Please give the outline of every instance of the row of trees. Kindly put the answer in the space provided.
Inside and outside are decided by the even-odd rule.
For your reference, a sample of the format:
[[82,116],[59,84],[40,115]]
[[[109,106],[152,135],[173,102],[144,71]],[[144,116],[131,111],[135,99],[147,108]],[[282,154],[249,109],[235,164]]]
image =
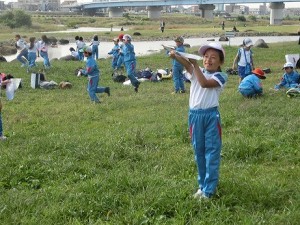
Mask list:
[[1,15],[0,16],[0,23],[2,23],[7,26],[11,28],[16,28],[24,26],[30,27],[32,24],[31,16],[25,13],[24,11],[20,10],[8,10],[10,11],[6,11]]

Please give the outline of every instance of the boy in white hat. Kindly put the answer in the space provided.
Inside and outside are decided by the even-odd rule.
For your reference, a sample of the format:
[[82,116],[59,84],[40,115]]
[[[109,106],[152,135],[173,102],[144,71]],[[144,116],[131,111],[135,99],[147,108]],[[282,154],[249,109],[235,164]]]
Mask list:
[[239,49],[237,54],[235,58],[233,63],[232,68],[234,70],[238,69],[239,81],[240,82],[248,75],[253,73],[251,72],[254,68],[253,58],[253,54],[251,50],[251,48],[253,45],[253,43],[251,39],[249,38],[245,38],[243,41],[243,46],[240,48]]
[[299,75],[295,70],[294,72],[294,67],[293,63],[289,62],[286,62],[283,67],[283,69],[285,72],[282,77],[280,83],[275,85],[274,89],[277,90],[278,90],[283,87],[284,88],[288,89],[291,88],[299,87]]

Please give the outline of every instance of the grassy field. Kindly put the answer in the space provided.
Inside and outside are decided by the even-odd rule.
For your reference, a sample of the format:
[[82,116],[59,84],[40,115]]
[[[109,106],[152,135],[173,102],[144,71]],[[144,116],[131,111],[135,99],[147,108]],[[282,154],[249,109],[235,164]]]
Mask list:
[[[284,54],[300,53],[298,43],[270,44],[268,49],[253,48],[256,67],[268,68],[272,71],[263,82],[265,95],[258,99],[245,99],[237,91],[238,77],[234,75],[229,76],[229,81],[220,99],[220,107],[223,129],[223,143],[220,182],[216,196],[209,201],[201,202],[195,200],[191,197],[197,188],[195,164],[187,130],[188,94],[172,95],[172,81],[165,81],[157,83],[143,82],[138,93],[134,93],[133,88],[112,81],[111,77],[110,60],[98,60],[101,71],[101,85],[111,87],[111,96],[101,95],[102,103],[97,105],[91,104],[86,91],[86,79],[74,76],[74,70],[84,64],[80,62],[68,62],[52,61],[53,68],[46,73],[47,79],[58,82],[68,79],[74,86],[69,90],[52,90],[30,89],[30,77],[18,62],[0,64],[1,71],[23,79],[23,87],[17,91],[13,101],[5,101],[5,92],[2,91],[3,110],[2,114],[5,133],[8,137],[7,142],[0,142],[0,224],[113,224],[295,224],[299,224],[300,219],[299,146],[300,137],[299,126],[300,98],[288,98],[283,91],[275,92],[271,89],[283,73],[281,69],[285,61]],[[149,67],[153,70],[170,67],[171,63],[164,53],[138,58],[138,69]],[[225,46],[226,60],[223,70],[231,66],[237,50],[235,46]],[[186,49],[191,53],[197,49]]]

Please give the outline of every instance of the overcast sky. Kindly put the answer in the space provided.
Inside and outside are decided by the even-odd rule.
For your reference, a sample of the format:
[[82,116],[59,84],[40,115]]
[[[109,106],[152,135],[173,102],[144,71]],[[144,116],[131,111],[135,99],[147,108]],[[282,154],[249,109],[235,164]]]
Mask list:
[[[285,7],[288,8],[300,8],[300,1],[298,2],[293,2],[285,3]],[[257,7],[261,4],[239,4],[242,5],[246,5],[252,8],[259,8]],[[92,2],[92,0],[77,0],[78,3],[88,2]],[[5,0],[5,3],[12,2],[17,2],[17,0]],[[65,0],[61,0],[62,3]]]

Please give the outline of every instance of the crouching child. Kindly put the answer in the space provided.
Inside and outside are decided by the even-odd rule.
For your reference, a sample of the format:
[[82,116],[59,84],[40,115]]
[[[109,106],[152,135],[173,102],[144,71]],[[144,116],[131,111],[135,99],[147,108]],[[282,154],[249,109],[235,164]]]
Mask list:
[[239,92],[245,97],[249,98],[261,96],[263,94],[263,90],[262,83],[261,79],[266,79],[264,72],[259,68],[257,68],[252,71],[252,74],[249,75],[244,78],[241,82],[238,88],[239,88]]

